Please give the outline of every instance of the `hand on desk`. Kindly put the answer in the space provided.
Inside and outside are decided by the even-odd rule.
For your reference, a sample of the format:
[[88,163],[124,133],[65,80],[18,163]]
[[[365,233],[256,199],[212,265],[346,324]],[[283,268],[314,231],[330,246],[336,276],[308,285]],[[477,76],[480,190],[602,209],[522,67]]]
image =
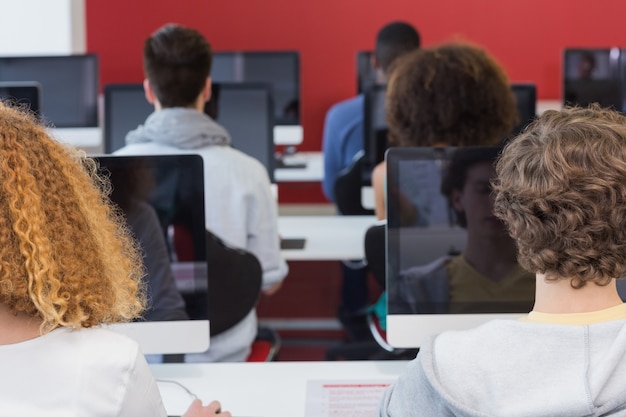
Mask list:
[[221,404],[217,401],[213,401],[209,404],[207,406],[203,406],[201,401],[197,399],[192,402],[192,403],[186,412],[182,417],[211,417],[215,416],[224,417],[231,417],[231,413],[227,411],[221,413]]

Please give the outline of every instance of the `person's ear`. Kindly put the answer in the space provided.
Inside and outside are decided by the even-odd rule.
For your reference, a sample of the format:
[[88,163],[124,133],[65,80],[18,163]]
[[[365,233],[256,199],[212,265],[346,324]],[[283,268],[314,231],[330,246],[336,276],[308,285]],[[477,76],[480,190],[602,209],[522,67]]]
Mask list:
[[212,81],[210,75],[206,80],[205,85],[202,92],[204,102],[208,102],[210,100],[212,91],[211,89]]
[[461,191],[456,189],[452,189],[450,195],[450,203],[453,208],[455,211],[463,213],[465,211],[464,208],[463,200]]
[[154,105],[157,100],[153,90],[151,86],[150,85],[148,78],[144,79],[143,84],[144,92],[146,100],[152,105]]

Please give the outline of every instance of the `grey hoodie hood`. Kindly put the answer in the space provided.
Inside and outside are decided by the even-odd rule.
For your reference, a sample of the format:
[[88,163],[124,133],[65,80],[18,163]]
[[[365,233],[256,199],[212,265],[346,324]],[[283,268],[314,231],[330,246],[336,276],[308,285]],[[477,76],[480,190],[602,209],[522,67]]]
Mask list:
[[510,320],[496,320],[469,331],[443,333],[424,346],[417,357],[384,396],[380,416],[451,416],[474,417],[498,416],[509,417],[548,416],[552,417],[599,416],[626,416],[626,320],[618,320],[584,326],[544,324]]
[[126,137],[126,144],[131,144],[151,142],[172,146],[181,149],[193,150],[209,146],[228,146],[231,142],[231,138],[226,130],[207,115],[196,110],[176,107],[178,108],[168,108],[153,112],[146,120],[144,124],[129,132]]

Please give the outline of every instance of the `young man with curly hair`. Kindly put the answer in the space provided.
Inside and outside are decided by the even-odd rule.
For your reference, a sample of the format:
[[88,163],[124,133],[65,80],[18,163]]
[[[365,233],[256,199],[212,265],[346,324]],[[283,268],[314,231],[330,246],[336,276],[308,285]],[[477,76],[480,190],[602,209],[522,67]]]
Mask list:
[[496,166],[497,178],[494,182],[496,215],[504,221],[517,244],[519,264],[536,274],[536,299],[532,312],[519,320],[494,320],[472,330],[441,333],[423,346],[418,356],[384,396],[380,416],[596,416],[625,415],[626,409],[626,308],[617,291],[616,280],[626,275],[626,118],[620,113],[594,106],[546,112],[525,131],[506,146]]

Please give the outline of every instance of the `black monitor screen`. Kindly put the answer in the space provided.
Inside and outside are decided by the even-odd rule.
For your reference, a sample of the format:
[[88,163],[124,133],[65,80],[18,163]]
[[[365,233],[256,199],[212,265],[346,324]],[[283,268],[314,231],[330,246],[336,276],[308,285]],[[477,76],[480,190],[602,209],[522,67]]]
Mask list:
[[386,92],[386,85],[372,85],[365,90],[364,95],[364,141],[363,143],[364,155],[362,167],[362,183],[368,186],[371,182],[371,174],[375,166],[384,160],[384,156],[385,152],[388,147],[388,132],[386,120],[385,98]]
[[0,99],[5,100],[18,106],[26,108],[39,116],[40,110],[40,84],[33,82],[0,82]]
[[98,69],[98,57],[93,54],[80,55],[36,57],[0,57],[0,82],[38,82],[41,87],[41,114],[45,121],[51,123],[56,127],[96,127],[98,123],[98,90],[99,86]]
[[[274,154],[272,112],[272,104],[268,86],[260,84],[236,83],[213,83],[211,100],[205,105],[205,112],[226,128],[231,136],[233,147],[257,159],[266,167],[269,177],[273,181],[274,161]],[[104,141],[105,153],[112,153],[125,146],[126,133],[144,123],[145,119],[154,111],[153,106],[146,101],[142,84],[111,84],[105,86]]]
[[300,83],[299,54],[295,52],[214,52],[211,75],[212,81],[218,83],[233,83],[237,82],[262,83],[270,85],[273,99],[275,105],[274,122],[279,125],[296,125],[300,123]]
[[257,159],[265,166],[272,182],[274,178],[274,160],[275,162],[273,131],[273,107],[269,87],[263,84],[243,84],[221,83],[219,87],[219,96],[216,101],[217,105],[215,120],[225,128],[231,136],[232,146]]
[[518,125],[514,128],[513,134],[518,134],[528,124],[536,118],[536,103],[537,99],[536,94],[536,87],[534,84],[526,83],[514,83],[510,85],[516,99],[519,121]]
[[149,305],[144,317],[148,321],[208,319],[208,287],[204,206],[204,179],[202,158],[197,155],[156,155],[152,156],[103,156],[96,158],[103,174],[110,178],[113,190],[111,199],[124,213],[130,230],[138,241],[143,252]]
[[126,145],[125,138],[127,133],[144,123],[145,119],[154,111],[154,107],[146,100],[142,83],[134,84],[111,84],[105,85],[104,92],[104,127],[103,131],[104,143],[104,151],[110,154]]
[[508,234],[505,225],[493,215],[493,200],[490,183],[495,174],[494,163],[501,148],[468,147],[464,148],[391,148],[387,154],[388,288],[388,314],[506,313],[530,311],[534,300],[535,276],[517,266],[515,244]]
[[586,106],[591,103],[596,102],[605,107],[612,107],[622,111],[622,95],[619,71],[619,62],[620,50],[616,48],[604,48],[602,49],[568,49],[564,50],[563,71],[563,98],[564,104]]
[[373,51],[359,51],[356,58],[357,78],[357,92],[361,93],[370,87],[376,84],[377,79],[376,75],[376,71],[372,64],[372,59]]

